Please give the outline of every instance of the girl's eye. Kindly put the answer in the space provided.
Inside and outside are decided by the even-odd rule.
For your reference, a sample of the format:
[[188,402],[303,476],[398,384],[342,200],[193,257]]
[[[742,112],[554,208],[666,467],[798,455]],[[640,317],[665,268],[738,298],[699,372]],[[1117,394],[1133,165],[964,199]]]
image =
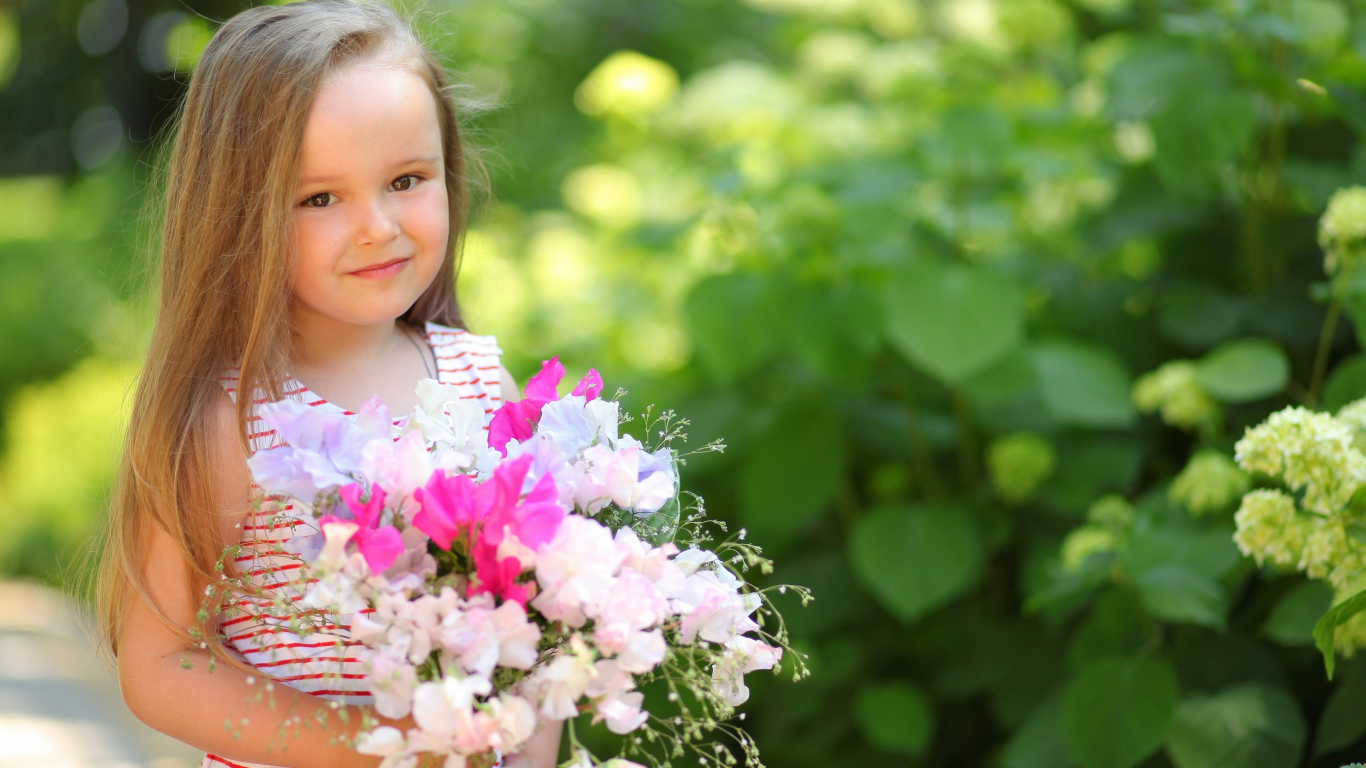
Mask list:
[[406,175],[398,178],[391,184],[391,188],[395,191],[406,191],[412,188],[417,179],[412,175]]
[[331,204],[334,196],[329,192],[322,192],[313,195],[305,199],[304,204],[306,207],[319,208],[324,208]]

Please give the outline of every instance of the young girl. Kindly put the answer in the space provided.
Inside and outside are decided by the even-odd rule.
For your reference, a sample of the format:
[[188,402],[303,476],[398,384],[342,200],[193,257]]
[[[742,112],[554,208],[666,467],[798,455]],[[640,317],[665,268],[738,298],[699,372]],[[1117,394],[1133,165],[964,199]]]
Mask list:
[[[299,636],[268,616],[226,618],[202,639],[190,633],[224,547],[241,542],[241,554],[229,565],[264,590],[289,589],[299,561],[271,553],[295,535],[312,533],[310,518],[292,515],[288,499],[257,504],[245,459],[275,440],[255,410],[270,400],[295,397],[321,410],[352,413],[373,393],[398,414],[412,409],[417,381],[430,377],[455,386],[490,413],[517,392],[493,339],[463,330],[454,288],[467,204],[464,155],[448,81],[438,61],[392,11],[377,3],[313,0],[246,11],[224,24],[208,46],[190,82],[169,164],[161,257],[159,313],[136,399],[101,572],[102,632],[117,660],[123,695],[130,709],[150,726],[208,751],[204,766],[275,765],[297,768],[375,765],[377,761],[338,744],[355,732],[369,698],[356,646]],[[507,757],[507,765],[552,766],[559,747],[559,723],[543,723],[523,753]],[[237,602],[268,609],[269,602],[242,594]],[[326,715],[327,727],[295,728]],[[344,638],[346,625],[329,616]]]

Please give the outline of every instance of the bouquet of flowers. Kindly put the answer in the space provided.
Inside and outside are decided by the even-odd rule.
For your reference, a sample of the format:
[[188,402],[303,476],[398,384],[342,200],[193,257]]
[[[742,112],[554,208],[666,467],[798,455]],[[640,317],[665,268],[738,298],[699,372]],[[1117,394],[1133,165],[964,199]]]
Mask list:
[[[264,417],[284,442],[249,459],[254,481],[268,494],[288,497],[317,532],[293,537],[282,548],[303,563],[298,592],[231,601],[237,610],[289,615],[292,629],[304,635],[334,631],[338,617],[349,618],[349,640],[359,643],[376,712],[391,719],[411,716],[417,726],[405,731],[368,719],[355,749],[384,758],[383,768],[410,768],[426,755],[444,759],[446,768],[490,763],[495,752],[516,752],[534,731],[538,718],[568,721],[573,766],[601,764],[579,742],[571,725],[582,712],[625,736],[623,754],[661,766],[691,750],[702,764],[735,765],[731,742],[749,765],[759,765],[757,749],[744,731],[727,722],[748,696],[744,674],[777,667],[786,655],[795,679],[807,673],[800,654],[791,651],[782,618],[768,599],[771,590],[795,589],[804,603],[811,595],[800,587],[753,588],[743,577],[752,567],[770,573],[771,563],[739,533],[714,541],[726,526],[706,518],[700,497],[680,492],[678,469],[687,456],[673,449],[687,421],[646,409],[641,440],[618,431],[623,419],[617,399],[603,399],[601,376],[591,370],[566,397],[557,393],[565,370],[556,357],[528,382],[524,400],[503,404],[484,430],[484,410],[433,379],[419,383],[419,405],[396,425],[383,403],[373,397],[354,419],[289,400],[266,406]],[[654,683],[669,712],[647,712],[641,685]],[[225,572],[218,596],[251,591],[250,582]],[[720,440],[697,450],[723,450]],[[618,757],[613,766],[638,765]]]

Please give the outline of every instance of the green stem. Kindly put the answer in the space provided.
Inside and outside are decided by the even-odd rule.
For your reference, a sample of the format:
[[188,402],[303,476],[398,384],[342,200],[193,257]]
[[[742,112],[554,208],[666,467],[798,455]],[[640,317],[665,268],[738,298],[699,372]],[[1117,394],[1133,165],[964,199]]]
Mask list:
[[919,413],[909,388],[905,388],[902,393],[909,407],[908,426],[911,446],[911,469],[918,482],[922,486],[927,497],[934,500],[944,499],[946,495],[944,485],[941,479],[931,450],[920,429],[918,419]]
[[1326,369],[1328,357],[1340,312],[1341,300],[1341,290],[1335,286],[1321,333],[1315,357],[1308,396],[1310,406],[1317,405],[1320,399],[1324,376]]
[[976,486],[978,477],[976,445],[968,402],[962,394],[956,391],[951,394],[957,430],[957,442],[960,478],[964,492]]

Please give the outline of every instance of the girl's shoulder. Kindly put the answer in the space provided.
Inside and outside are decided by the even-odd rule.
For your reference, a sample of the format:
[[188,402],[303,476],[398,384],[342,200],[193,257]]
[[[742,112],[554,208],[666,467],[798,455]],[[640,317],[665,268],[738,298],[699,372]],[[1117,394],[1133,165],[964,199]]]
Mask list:
[[495,336],[475,334],[465,329],[451,327],[428,321],[425,327],[427,338],[437,355],[458,353],[485,356],[500,357],[502,353]]

